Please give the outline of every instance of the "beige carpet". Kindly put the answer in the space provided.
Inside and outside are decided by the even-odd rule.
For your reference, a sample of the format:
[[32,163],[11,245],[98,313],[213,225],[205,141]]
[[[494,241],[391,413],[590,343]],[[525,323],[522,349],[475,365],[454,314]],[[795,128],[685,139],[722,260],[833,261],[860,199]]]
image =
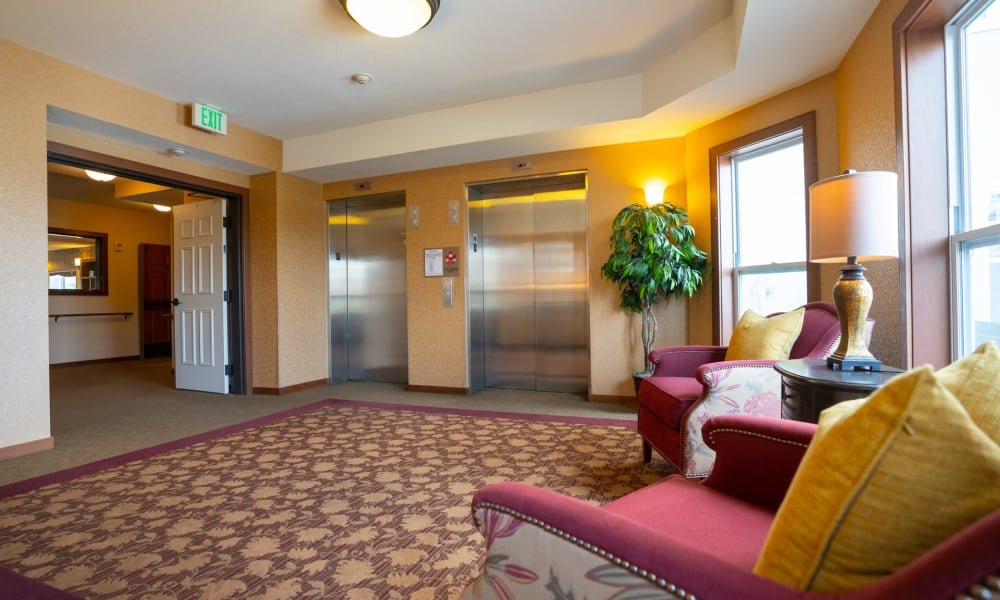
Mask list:
[[514,417],[438,408],[413,409],[374,403],[338,402],[238,432],[131,456],[132,461],[71,479],[0,499],[0,566],[87,598],[344,598],[349,600],[453,598],[482,565],[482,539],[474,528],[469,506],[472,493],[481,486],[500,480],[526,481],[602,504],[669,474],[665,462],[640,463],[638,434],[609,420],[600,424],[555,422],[540,416]]
[[56,448],[24,456],[0,461],[0,485],[114,456],[329,398],[353,399],[417,405],[545,414],[619,418],[635,422],[635,407],[589,402],[579,395],[495,389],[488,389],[471,396],[433,393],[406,392],[401,384],[354,381],[320,386],[283,395],[222,395],[174,389],[169,358],[50,366],[51,426]]

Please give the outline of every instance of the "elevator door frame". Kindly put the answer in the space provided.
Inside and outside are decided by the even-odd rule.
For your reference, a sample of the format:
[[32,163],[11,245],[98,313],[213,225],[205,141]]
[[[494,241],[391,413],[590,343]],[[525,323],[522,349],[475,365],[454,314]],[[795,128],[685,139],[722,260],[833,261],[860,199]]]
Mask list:
[[[406,383],[408,375],[406,308],[405,192],[400,191],[370,196],[328,201],[328,299],[330,351],[329,382],[355,380]],[[364,212],[381,208],[399,209],[399,242],[402,246],[402,269],[392,281],[385,283],[396,290],[388,297],[401,299],[402,305],[394,307],[401,310],[387,319],[378,319],[382,323],[366,322],[363,312],[370,312],[372,300],[361,302],[352,291],[351,281],[356,281],[359,263],[351,270],[351,248],[349,240],[352,225],[346,217],[364,217]],[[357,352],[372,348],[358,345],[370,341],[392,347],[393,356],[358,356]],[[388,329],[398,336],[387,343],[380,334],[370,335],[373,329],[384,328],[394,323],[393,318],[402,322]],[[345,221],[338,234],[335,230],[334,218],[342,215]],[[388,357],[390,364],[378,368],[377,362]],[[352,304],[360,304],[359,309],[352,310]],[[377,299],[384,299],[385,294],[378,294]],[[354,256],[356,260],[369,257]]]
[[[517,389],[529,389],[585,394],[589,392],[589,268],[587,208],[588,179],[585,170],[520,178],[471,183],[466,186],[466,191],[469,234],[468,245],[469,266],[467,303],[468,307],[469,388],[471,393],[490,387]],[[516,189],[531,190],[533,209],[538,195],[553,185],[565,185],[578,177],[583,196],[578,233],[582,235],[578,286],[583,295],[578,304],[581,310],[577,315],[578,325],[574,334],[580,339],[576,347],[583,358],[576,357],[578,374],[568,377],[550,377],[549,367],[536,367],[532,374],[534,385],[491,385],[487,363],[490,359],[487,347],[491,317],[487,315],[488,309],[486,270],[484,263],[484,252],[488,252],[490,240],[486,239],[483,219],[485,208],[474,208],[475,201],[482,199],[482,191],[490,186],[510,186],[512,192]],[[557,360],[558,348],[546,351],[546,339],[536,330],[534,360]],[[547,316],[535,317],[539,306],[546,306],[533,299],[531,318],[536,321]],[[536,234],[545,228],[532,224],[533,249],[537,243]],[[559,311],[553,313],[557,321],[568,317]],[[533,283],[532,293],[540,287]],[[517,197],[517,193],[509,193],[507,197]],[[533,270],[537,263],[533,257]]]

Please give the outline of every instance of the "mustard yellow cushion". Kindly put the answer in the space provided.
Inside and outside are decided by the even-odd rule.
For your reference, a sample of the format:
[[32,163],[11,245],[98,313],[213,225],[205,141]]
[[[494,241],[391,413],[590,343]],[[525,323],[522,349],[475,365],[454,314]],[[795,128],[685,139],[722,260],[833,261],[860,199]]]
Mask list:
[[804,307],[768,318],[749,310],[744,312],[733,332],[727,351],[725,360],[783,360],[788,358],[792,347],[800,334],[804,317]]
[[894,572],[949,536],[1000,506],[1000,447],[976,425],[956,397],[943,385],[929,366],[899,375],[869,398],[839,403],[821,413],[818,428],[773,523],[754,572],[797,589],[830,592],[856,588]]
[[959,401],[969,413],[975,423],[996,443],[1000,445],[1000,352],[992,340],[980,345],[973,353],[938,371],[937,376],[939,380]]

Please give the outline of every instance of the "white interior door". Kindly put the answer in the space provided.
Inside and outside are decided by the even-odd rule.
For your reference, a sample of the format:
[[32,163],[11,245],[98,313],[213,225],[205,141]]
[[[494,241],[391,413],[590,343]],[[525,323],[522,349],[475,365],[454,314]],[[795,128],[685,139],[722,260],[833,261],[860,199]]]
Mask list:
[[225,309],[226,282],[224,233],[225,201],[220,198],[173,206],[173,245],[174,341],[175,384],[177,388],[225,394],[229,392],[227,313]]

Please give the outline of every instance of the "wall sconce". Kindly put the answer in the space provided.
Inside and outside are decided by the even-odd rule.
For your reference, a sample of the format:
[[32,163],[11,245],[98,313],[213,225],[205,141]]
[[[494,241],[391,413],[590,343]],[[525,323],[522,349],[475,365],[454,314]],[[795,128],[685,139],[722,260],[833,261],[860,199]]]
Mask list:
[[869,352],[865,343],[866,320],[873,298],[872,288],[864,276],[865,269],[859,262],[885,259],[898,256],[897,174],[892,172],[858,172],[850,170],[843,174],[814,183],[809,189],[809,261],[824,263],[847,262],[840,269],[841,274],[832,292],[840,323],[841,338],[838,347],[826,361],[831,369],[881,371],[881,362]]
[[82,265],[82,261],[81,257],[78,257],[74,258],[74,265],[77,267],[81,267]]
[[660,180],[655,180],[645,184],[644,188],[645,198],[647,206],[653,206],[662,203],[667,184]]

